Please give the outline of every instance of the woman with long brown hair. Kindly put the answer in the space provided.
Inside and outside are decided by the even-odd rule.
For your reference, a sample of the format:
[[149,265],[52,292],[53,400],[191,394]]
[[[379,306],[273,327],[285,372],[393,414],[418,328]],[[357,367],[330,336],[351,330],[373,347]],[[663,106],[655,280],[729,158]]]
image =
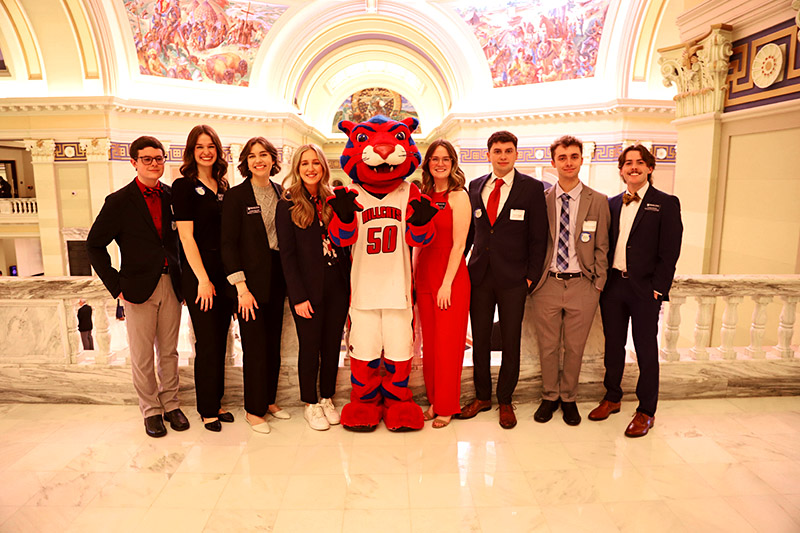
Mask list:
[[244,401],[247,421],[256,433],[269,433],[270,427],[265,417],[269,414],[278,419],[290,418],[289,414],[275,405],[281,360],[281,339],[286,288],[281,266],[275,219],[276,207],[283,189],[269,178],[280,171],[277,148],[264,137],[254,137],[247,141],[240,154],[238,168],[245,181],[231,189],[225,197],[222,220],[222,256],[229,283],[234,286],[238,305],[238,320],[241,333],[243,356]]
[[175,180],[172,186],[174,215],[182,247],[182,289],[190,315],[196,340],[194,370],[197,408],[206,428],[212,431],[221,431],[221,422],[233,422],[233,415],[222,408],[221,403],[224,393],[224,372],[228,333],[235,302],[226,293],[227,282],[225,278],[220,249],[222,201],[229,184],[225,178],[227,167],[219,137],[209,125],[198,125],[189,132],[183,155],[183,164],[180,169],[182,177]]
[[[292,162],[291,173],[287,178],[288,185],[278,206],[276,218],[281,258],[299,341],[298,368],[301,398],[306,405],[304,417],[313,430],[325,430],[341,421],[332,400],[336,384],[342,334],[348,311],[350,288],[350,251],[333,245],[328,235],[327,226],[331,219],[332,209],[327,203],[327,197],[333,194],[329,185],[330,171],[322,149],[312,143],[300,147],[295,153]],[[318,403],[317,387],[318,377],[320,398]]]
[[453,415],[460,412],[460,388],[470,300],[470,284],[464,253],[471,215],[469,198],[464,188],[465,175],[458,165],[458,156],[452,144],[442,138],[428,146],[421,168],[423,173],[422,189],[441,210],[432,218],[436,228],[436,236],[429,246],[419,249],[415,267],[415,283],[417,303],[423,336],[423,374],[430,407],[424,414],[426,420],[434,419],[433,428],[447,427]]

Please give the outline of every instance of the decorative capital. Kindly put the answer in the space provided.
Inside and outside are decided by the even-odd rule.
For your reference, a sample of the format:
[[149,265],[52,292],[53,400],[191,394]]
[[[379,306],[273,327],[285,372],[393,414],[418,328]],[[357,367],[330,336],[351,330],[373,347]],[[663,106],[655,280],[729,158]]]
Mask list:
[[231,156],[232,162],[235,166],[238,165],[238,162],[243,146],[244,145],[236,143],[232,143],[229,147],[230,152]]
[[[791,5],[792,9],[797,10],[798,12],[795,17],[795,22],[799,29],[800,29],[800,0],[793,0]],[[800,31],[798,31],[797,36],[797,37],[800,42]]]
[[284,144],[282,147],[282,158],[281,163],[290,163],[295,150],[295,148]]
[[668,87],[674,84],[678,90],[674,99],[676,103],[676,117],[678,118],[723,111],[725,96],[727,89],[725,80],[728,72],[729,58],[732,53],[731,26],[723,24],[712,25],[711,30],[704,37],[675,46],[658,50],[660,55],[659,62],[664,85]]
[[105,162],[109,160],[109,155],[111,146],[111,142],[109,138],[84,138],[79,140],[79,144],[86,154],[87,161],[92,162]]
[[25,139],[24,141],[26,149],[31,152],[33,163],[53,163],[55,155],[55,141],[52,139]]
[[591,163],[592,159],[594,155],[596,143],[594,142],[583,142],[583,151],[582,155],[585,163]]

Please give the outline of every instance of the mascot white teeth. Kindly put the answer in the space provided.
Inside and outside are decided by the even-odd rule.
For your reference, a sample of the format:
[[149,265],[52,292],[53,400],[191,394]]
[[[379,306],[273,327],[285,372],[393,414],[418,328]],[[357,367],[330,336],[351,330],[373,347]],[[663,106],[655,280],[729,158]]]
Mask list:
[[[389,431],[420,430],[423,426],[422,410],[413,400],[408,386],[412,355],[412,325],[413,313],[410,247],[426,246],[434,237],[433,217],[437,210],[416,186],[405,181],[421,163],[421,155],[410,135],[419,123],[414,117],[396,121],[383,116],[377,116],[363,123],[339,122],[339,128],[348,135],[348,141],[340,160],[342,168],[353,180],[352,188],[338,187],[328,201],[335,213],[328,227],[331,238],[337,246],[352,246],[350,358],[352,391],[350,401],[342,410],[342,425],[351,431],[373,431],[383,419]],[[381,376],[381,361],[386,372]]]

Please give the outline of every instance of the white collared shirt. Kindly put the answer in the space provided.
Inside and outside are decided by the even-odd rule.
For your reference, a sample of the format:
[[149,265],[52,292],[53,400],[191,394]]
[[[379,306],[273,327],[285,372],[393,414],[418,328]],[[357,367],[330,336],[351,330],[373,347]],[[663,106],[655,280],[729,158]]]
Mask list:
[[[499,216],[508,197],[513,184],[515,170],[513,169],[502,178],[504,183],[501,187],[497,215]],[[481,196],[484,206],[488,207],[488,203],[489,197],[494,188],[495,182],[498,178],[493,172],[485,184],[481,192]]]
[[649,187],[649,182],[647,182],[636,192],[641,199],[636,202],[630,202],[627,206],[623,204],[621,208],[620,217],[619,234],[615,250],[612,268],[622,271],[627,271],[627,266],[626,253],[627,243],[631,230],[633,222],[643,201],[643,199]]
[[[572,273],[577,273],[581,271],[576,249],[576,235],[578,212],[580,201],[580,196],[583,186],[581,181],[577,186],[567,193],[569,197],[569,231],[568,268],[563,272]],[[557,261],[559,237],[561,225],[560,220],[562,203],[561,196],[564,192],[557,181],[553,194],[555,194],[555,237],[553,255],[550,265],[550,271],[555,272],[559,272]]]

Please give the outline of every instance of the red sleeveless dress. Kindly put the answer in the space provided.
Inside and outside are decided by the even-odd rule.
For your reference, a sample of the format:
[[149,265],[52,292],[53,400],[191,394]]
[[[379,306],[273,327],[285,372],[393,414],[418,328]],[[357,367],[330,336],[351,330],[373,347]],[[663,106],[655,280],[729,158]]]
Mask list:
[[444,311],[437,306],[437,295],[445,274],[453,243],[453,212],[447,200],[447,194],[435,192],[431,196],[432,202],[442,209],[433,218],[437,235],[430,244],[420,250],[415,272],[415,283],[419,316],[421,324],[423,341],[422,354],[424,379],[428,398],[437,415],[449,416],[460,412],[460,391],[470,300],[470,282],[465,260],[461,258],[457,272],[451,286],[451,306]]

